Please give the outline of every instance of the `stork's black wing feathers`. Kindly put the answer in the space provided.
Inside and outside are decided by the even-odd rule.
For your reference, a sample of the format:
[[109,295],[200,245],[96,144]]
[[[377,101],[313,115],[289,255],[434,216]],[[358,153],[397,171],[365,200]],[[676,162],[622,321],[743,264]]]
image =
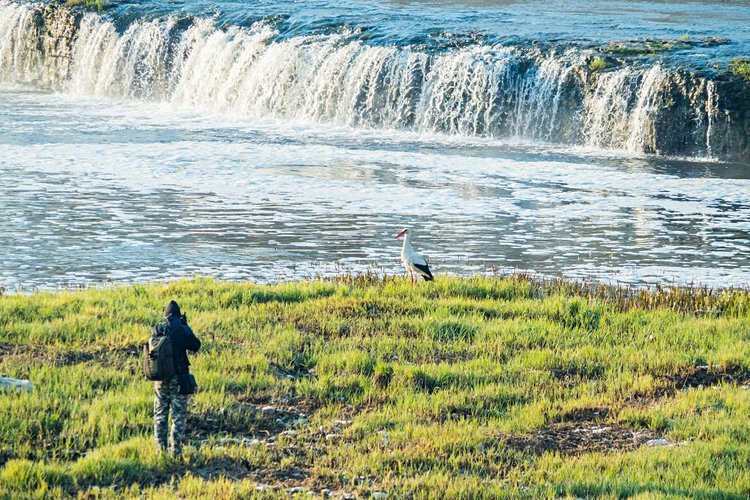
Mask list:
[[419,270],[426,274],[422,275],[425,280],[426,281],[430,281],[434,279],[434,278],[429,269],[428,265],[424,265],[413,263],[414,267]]

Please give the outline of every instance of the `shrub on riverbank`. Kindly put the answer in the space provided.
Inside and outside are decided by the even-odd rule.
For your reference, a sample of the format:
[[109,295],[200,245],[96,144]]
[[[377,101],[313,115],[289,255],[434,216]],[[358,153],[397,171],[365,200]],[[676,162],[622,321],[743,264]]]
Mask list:
[[750,81],[750,59],[737,58],[733,58],[730,64],[730,70],[736,75],[740,76],[746,80]]
[[70,7],[76,7],[81,6],[87,9],[99,11],[99,12],[111,6],[110,0],[65,0],[65,6]]
[[[0,296],[0,375],[33,380],[34,393],[5,393],[0,400],[0,492],[61,496],[81,490],[111,496],[177,494],[233,497],[278,494],[288,488],[364,495],[387,490],[392,496],[601,495],[687,495],[729,497],[750,495],[750,433],[749,429],[750,295],[744,291],[662,289],[649,292],[560,281],[538,282],[522,276],[510,278],[442,278],[412,288],[407,280],[346,277],[336,280],[264,286],[199,279],[160,285],[136,285],[112,289]],[[192,358],[200,389],[193,403],[185,461],[175,464],[155,454],[151,439],[152,385],[141,377],[138,350],[167,301],[175,298],[204,342],[204,350]]]

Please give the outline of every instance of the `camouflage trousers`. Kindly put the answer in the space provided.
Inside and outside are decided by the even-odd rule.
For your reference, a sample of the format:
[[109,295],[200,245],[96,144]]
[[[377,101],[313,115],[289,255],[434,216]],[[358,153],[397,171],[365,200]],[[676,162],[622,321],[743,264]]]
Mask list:
[[[189,396],[179,394],[179,385],[178,380],[176,376],[168,380],[155,382],[154,417],[154,431],[157,450],[162,451],[166,450],[169,443],[169,451],[176,456],[182,455],[182,443],[185,431]],[[168,443],[168,419],[171,407],[171,429]]]

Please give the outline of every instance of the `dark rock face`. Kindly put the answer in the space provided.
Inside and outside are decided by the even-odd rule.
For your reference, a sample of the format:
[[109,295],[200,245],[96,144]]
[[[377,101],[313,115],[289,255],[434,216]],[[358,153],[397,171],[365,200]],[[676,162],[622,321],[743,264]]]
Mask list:
[[[514,137],[560,143],[629,150],[636,153],[684,156],[707,156],[744,161],[750,160],[750,82],[726,71],[711,75],[645,64],[628,52],[660,49],[664,43],[651,40],[649,47],[619,46],[599,53],[573,53],[563,48],[511,47],[505,52],[477,51],[482,42],[469,41],[440,54],[422,53],[407,47],[398,48],[380,63],[372,65],[368,55],[357,52],[348,60],[337,59],[335,90],[324,97],[308,95],[306,84],[310,69],[302,67],[300,74],[280,60],[277,76],[268,67],[260,68],[272,78],[283,80],[279,87],[290,91],[263,102],[265,115],[281,117],[302,107],[313,121],[344,121],[353,126],[398,128],[503,138]],[[125,41],[114,51],[106,52],[104,45],[82,27],[83,12],[54,4],[26,6],[0,60],[0,79],[47,89],[94,92],[113,97],[152,100],[173,100],[176,85],[186,80],[192,83],[213,80],[212,73],[201,77],[202,66],[185,64],[194,48],[195,35],[189,35],[192,21],[177,22],[157,21],[131,26],[124,35],[111,28],[111,37]],[[100,68],[89,63],[91,74],[77,81],[74,72],[81,56],[80,42],[86,42],[86,51],[98,51],[95,60],[109,59],[109,85],[90,86]],[[233,71],[234,88],[244,88],[256,69],[250,65],[241,72]],[[187,89],[193,100],[205,98],[210,106],[215,100],[214,89],[200,89],[200,93]],[[299,45],[297,66],[312,58],[311,45]],[[358,96],[351,109],[342,109],[338,100],[342,93]],[[325,50],[335,53],[336,46],[325,46]],[[311,102],[299,102],[301,94]],[[231,93],[231,100],[243,97]]]
[[[32,20],[33,26],[32,30],[33,36],[24,38],[24,42],[28,44],[25,50],[29,57],[25,58],[26,69],[25,74],[34,75],[35,79],[23,83],[30,83],[47,88],[59,88],[68,77],[70,73],[73,60],[72,53],[81,17],[80,13],[75,12],[71,9],[49,4],[45,4],[34,10]],[[39,67],[44,68],[40,72]]]
[[735,75],[726,74],[714,81],[720,98],[720,107],[727,115],[729,119],[729,124],[725,140],[727,156],[734,157],[745,160],[750,160],[750,82]]

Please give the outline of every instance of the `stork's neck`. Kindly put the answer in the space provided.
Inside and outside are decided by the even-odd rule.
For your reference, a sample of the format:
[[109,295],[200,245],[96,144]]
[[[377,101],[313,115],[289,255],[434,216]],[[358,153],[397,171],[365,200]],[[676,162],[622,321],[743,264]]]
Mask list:
[[402,250],[405,251],[411,248],[411,240],[410,242],[411,237],[409,233],[407,232],[404,236],[404,238]]

